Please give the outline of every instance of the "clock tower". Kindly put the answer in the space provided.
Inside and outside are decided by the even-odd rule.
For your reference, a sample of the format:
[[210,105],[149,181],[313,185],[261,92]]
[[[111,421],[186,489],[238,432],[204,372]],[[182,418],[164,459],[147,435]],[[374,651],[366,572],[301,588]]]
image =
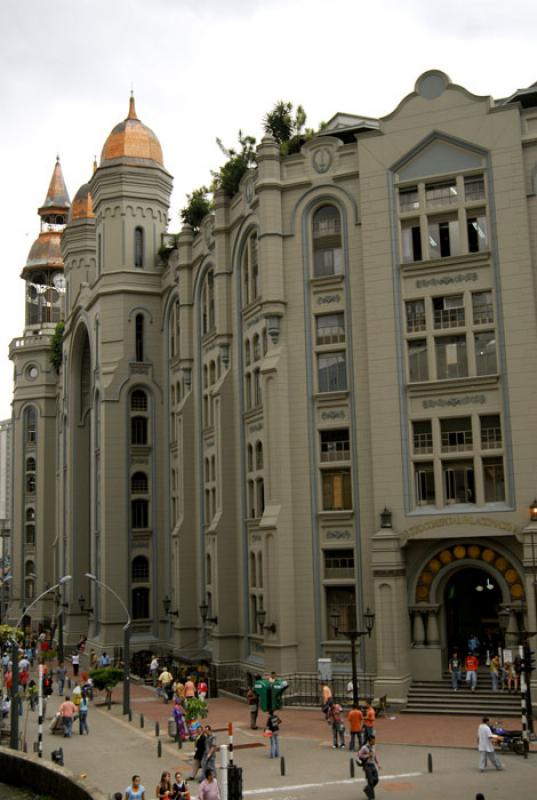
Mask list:
[[[13,435],[13,530],[19,533],[13,539],[13,572],[11,617],[18,617],[21,609],[55,580],[56,570],[54,562],[56,529],[56,466],[58,373],[51,360],[55,329],[65,316],[65,279],[60,243],[70,209],[70,202],[58,156],[46,197],[38,212],[40,219],[40,233],[31,248],[21,275],[26,284],[24,335],[11,341],[9,354],[14,366]],[[53,623],[54,607],[49,600],[33,608],[32,616],[35,622]]]

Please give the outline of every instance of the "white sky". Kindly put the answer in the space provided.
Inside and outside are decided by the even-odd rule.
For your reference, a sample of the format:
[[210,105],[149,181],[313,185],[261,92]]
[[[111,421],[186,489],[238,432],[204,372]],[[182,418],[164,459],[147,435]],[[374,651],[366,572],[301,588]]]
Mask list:
[[3,284],[0,299],[0,419],[11,416],[12,367],[7,350],[11,339],[22,334],[24,322],[24,285],[19,276],[40,226],[36,210],[44,200],[58,151],[71,200],[79,186],[90,178],[93,155],[99,155],[109,131],[127,115],[129,90],[134,85],[138,117],[156,132],[163,148],[165,164],[174,177],[170,231],[179,230],[179,211],[187,192],[210,181],[210,174],[223,160],[214,138],[234,145],[238,128],[261,138],[261,119],[279,98],[302,104],[308,113],[308,125],[314,127],[338,111],[374,116],[387,115],[412,88],[418,75],[436,67],[474,93],[503,97],[537,80],[535,57],[536,3],[532,1],[401,0],[263,0],[54,0],[0,0],[0,211]]

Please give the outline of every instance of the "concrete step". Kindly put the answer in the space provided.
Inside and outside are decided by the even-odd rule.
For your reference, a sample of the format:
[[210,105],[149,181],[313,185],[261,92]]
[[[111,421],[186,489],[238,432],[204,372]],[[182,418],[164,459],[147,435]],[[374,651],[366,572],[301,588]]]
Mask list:
[[411,685],[404,713],[429,713],[467,715],[478,715],[487,714],[500,717],[518,717],[520,713],[520,697],[519,693],[497,692],[492,692],[488,685],[480,686],[473,692],[464,685],[455,693],[452,689],[448,679],[441,681],[414,681]]

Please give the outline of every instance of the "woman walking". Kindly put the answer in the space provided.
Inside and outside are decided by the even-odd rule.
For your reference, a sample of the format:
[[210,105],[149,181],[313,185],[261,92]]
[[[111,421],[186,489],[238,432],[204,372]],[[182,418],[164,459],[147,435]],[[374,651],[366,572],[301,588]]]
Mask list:
[[155,797],[159,800],[171,800],[173,789],[171,781],[171,775],[169,771],[164,771],[161,775],[160,781],[157,785],[155,791]]
[[266,729],[270,736],[270,758],[276,758],[280,757],[279,742],[279,731],[282,720],[277,716],[273,710],[270,710],[266,725]]
[[82,692],[78,709],[79,717],[79,734],[82,735],[85,733],[89,736],[89,729],[87,721],[89,706],[87,694],[84,690]]

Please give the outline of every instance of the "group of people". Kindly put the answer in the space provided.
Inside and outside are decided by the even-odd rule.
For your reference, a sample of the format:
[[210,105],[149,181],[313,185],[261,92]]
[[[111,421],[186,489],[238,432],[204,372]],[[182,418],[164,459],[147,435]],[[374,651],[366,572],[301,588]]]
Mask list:
[[[520,686],[520,677],[522,670],[522,664],[519,656],[515,657],[514,662],[506,661],[502,664],[500,657],[497,653],[490,660],[488,665],[490,671],[492,691],[502,690],[507,691],[518,691]],[[466,684],[471,691],[476,691],[478,679],[479,657],[475,649],[467,653],[464,662],[455,649],[448,663],[448,669],[451,677],[452,691],[458,691],[462,682],[462,674],[464,669]]]
[[208,695],[208,687],[206,678],[203,676],[196,678],[196,676],[189,674],[175,678],[171,671],[166,666],[161,669],[158,657],[153,655],[149,667],[152,683],[156,690],[162,697],[164,703],[168,703],[173,700],[177,700],[181,703],[193,698],[197,698],[205,701]]

